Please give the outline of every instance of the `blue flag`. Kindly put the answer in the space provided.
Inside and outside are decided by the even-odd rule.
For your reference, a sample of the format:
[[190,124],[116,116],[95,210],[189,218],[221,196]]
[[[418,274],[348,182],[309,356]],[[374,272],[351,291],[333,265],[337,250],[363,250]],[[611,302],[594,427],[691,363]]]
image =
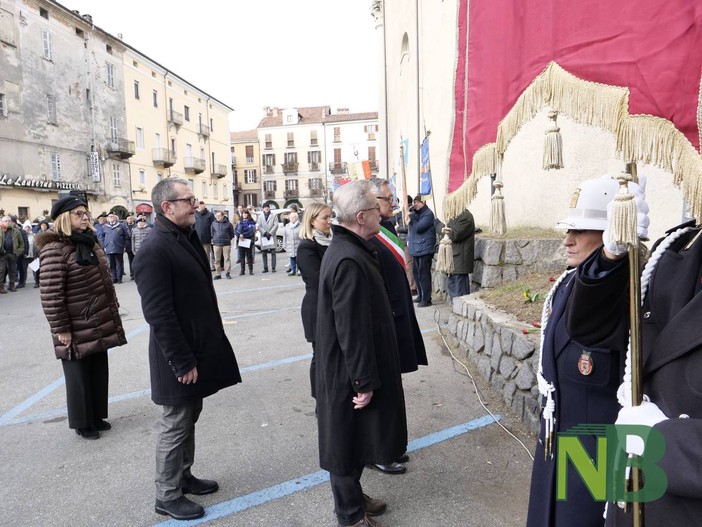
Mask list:
[[432,193],[431,182],[431,177],[429,155],[429,140],[426,136],[421,145],[421,161],[420,184],[420,194],[424,195],[428,195]]

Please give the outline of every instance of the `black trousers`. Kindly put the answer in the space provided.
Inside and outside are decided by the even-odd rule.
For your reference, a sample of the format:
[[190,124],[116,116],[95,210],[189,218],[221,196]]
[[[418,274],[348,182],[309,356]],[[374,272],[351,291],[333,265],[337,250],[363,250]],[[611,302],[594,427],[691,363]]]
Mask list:
[[363,503],[363,495],[360,480],[364,467],[360,466],[348,474],[342,475],[330,473],[330,481],[335,504],[335,511],[339,524],[345,526],[349,526],[354,524],[361,520],[364,516]]
[[431,303],[432,292],[431,279],[431,267],[433,258],[433,254],[426,255],[418,256],[413,257],[413,272],[420,302],[424,302]]
[[108,402],[108,386],[109,380],[108,361],[107,352],[100,352],[88,356],[82,359],[69,361],[62,360],[66,384],[68,418],[69,428],[76,429],[94,426],[99,419],[107,418]]

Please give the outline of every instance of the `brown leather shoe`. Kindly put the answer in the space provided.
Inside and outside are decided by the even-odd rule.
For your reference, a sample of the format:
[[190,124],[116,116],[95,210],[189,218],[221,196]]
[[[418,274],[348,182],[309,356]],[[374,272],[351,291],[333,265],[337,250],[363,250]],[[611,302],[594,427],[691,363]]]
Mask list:
[[366,514],[360,521],[349,527],[382,527],[382,524],[376,520],[372,518]]
[[386,511],[387,507],[387,503],[379,499],[374,499],[363,493],[363,502],[362,504],[364,512],[369,516],[377,516],[382,515]]

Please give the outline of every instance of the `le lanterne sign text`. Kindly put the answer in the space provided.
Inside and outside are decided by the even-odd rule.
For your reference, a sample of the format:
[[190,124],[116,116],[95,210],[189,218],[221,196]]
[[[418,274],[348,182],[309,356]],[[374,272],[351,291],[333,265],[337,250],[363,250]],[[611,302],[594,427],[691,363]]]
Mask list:
[[21,176],[14,178],[5,173],[0,176],[0,186],[10,187],[17,187],[41,189],[68,190],[83,190],[80,184],[70,182],[37,180],[32,178]]

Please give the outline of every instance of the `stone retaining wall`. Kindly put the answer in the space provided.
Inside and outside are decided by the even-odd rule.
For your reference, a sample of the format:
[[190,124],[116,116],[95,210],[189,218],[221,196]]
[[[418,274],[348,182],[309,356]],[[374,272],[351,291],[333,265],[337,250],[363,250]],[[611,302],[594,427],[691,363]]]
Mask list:
[[[462,297],[453,299],[452,311],[448,323],[451,344],[457,349],[459,358],[475,366],[482,377],[489,382],[518,416],[524,420],[534,434],[538,434],[540,410],[536,374],[538,370],[540,332],[524,334],[522,330],[529,327],[512,316],[489,308],[476,293]],[[476,292],[482,288],[495,287],[513,281],[530,272],[552,272],[559,275],[566,266],[562,239],[518,240],[505,240],[476,236],[475,255],[475,268],[471,280],[471,291]],[[435,295],[446,298],[446,276],[435,272],[432,278]]]
[[534,434],[538,434],[539,420],[539,398],[536,377],[539,357],[540,333],[523,334],[522,330],[527,326],[516,320],[515,316],[492,310],[475,294],[453,299],[452,311],[448,321],[448,330],[451,337],[450,344],[458,350],[458,357],[475,365],[481,376],[486,379],[518,416],[524,420]]
[[[496,287],[507,282],[513,281],[531,271],[540,272],[553,272],[559,275],[565,267],[565,257],[561,239],[519,240],[508,240],[489,238],[478,235],[475,239],[475,255],[474,272],[471,276],[471,291],[477,291],[484,287]],[[432,272],[432,289],[443,299],[446,295],[446,276],[440,273]]]

